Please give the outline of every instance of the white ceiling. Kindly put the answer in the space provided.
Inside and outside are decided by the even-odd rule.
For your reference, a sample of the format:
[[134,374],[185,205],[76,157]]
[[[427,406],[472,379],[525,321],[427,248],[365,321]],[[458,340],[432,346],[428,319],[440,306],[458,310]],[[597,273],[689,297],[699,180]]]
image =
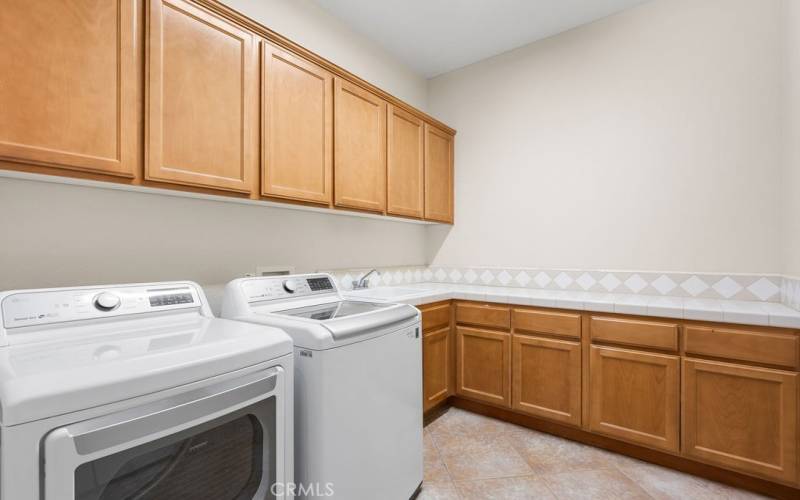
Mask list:
[[417,72],[429,78],[598,19],[641,3],[648,0],[315,0],[319,5],[363,35],[381,45]]

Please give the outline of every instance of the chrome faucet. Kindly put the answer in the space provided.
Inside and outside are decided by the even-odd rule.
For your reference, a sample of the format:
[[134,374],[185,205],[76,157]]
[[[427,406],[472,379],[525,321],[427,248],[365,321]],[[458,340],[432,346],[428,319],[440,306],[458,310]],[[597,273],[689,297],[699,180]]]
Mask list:
[[352,289],[355,290],[364,289],[369,287],[369,280],[367,279],[371,274],[376,273],[380,277],[380,273],[374,268],[362,276],[359,280],[352,280]]

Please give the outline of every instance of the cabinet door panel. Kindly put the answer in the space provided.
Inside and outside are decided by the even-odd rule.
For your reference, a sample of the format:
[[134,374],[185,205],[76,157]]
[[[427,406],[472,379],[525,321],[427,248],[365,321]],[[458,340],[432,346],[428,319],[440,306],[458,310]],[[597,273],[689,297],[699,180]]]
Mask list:
[[5,159],[129,177],[134,177],[139,146],[137,123],[139,117],[137,65],[141,59],[135,42],[138,38],[136,27],[141,17],[135,0],[98,1],[88,0],[55,1],[5,0],[0,11],[0,101],[0,158]]
[[678,452],[678,402],[679,380],[678,357],[603,347],[591,346],[590,355],[590,430],[671,452]]
[[262,113],[262,195],[330,205],[332,200],[333,122],[332,75],[318,66],[263,42]]
[[450,329],[447,327],[442,329],[423,335],[423,410],[426,411],[446,399],[450,393]]
[[394,215],[406,216],[419,218],[423,217],[424,199],[423,185],[424,181],[424,124],[420,119],[396,107],[389,105],[388,111],[387,213]]
[[386,103],[382,99],[363,89],[340,78],[335,78],[334,109],[335,122],[334,133],[335,150],[334,155],[335,202],[337,206],[381,212],[385,211],[386,189]]
[[457,362],[457,385],[456,392],[461,395],[503,406],[510,407],[511,403],[510,387],[511,383],[511,335],[508,333],[461,327],[457,327]]
[[250,193],[257,168],[255,142],[257,119],[255,112],[257,85],[257,64],[254,35],[183,0],[151,0],[149,13],[148,98],[148,149],[146,173],[147,179]]
[[794,483],[797,477],[797,374],[775,370],[748,367],[724,363],[683,359],[683,401],[682,424],[684,454],[692,458],[773,479]]
[[424,214],[426,219],[449,223],[453,223],[453,171],[454,137],[428,124],[425,124],[425,200]]
[[536,416],[548,418],[575,425],[580,425],[581,417],[581,343],[517,335],[513,335],[512,354],[512,406],[516,410]]

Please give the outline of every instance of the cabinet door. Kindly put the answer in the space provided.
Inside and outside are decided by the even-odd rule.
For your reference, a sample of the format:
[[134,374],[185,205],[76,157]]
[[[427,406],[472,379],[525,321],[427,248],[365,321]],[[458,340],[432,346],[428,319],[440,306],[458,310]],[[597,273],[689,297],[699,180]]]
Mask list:
[[425,124],[425,197],[424,215],[426,219],[449,223],[453,223],[453,171],[454,137],[428,124]]
[[271,46],[265,42],[262,46],[262,90],[262,195],[329,205],[332,201],[333,121],[332,76],[327,71],[299,57]]
[[385,211],[386,201],[386,102],[376,96],[356,85],[335,77],[334,108],[335,123],[334,130],[334,189],[336,206],[381,212]]
[[749,367],[717,362],[684,359],[682,393],[683,400],[682,423],[682,450],[686,456],[710,463],[773,479],[794,483],[797,477],[797,373]]
[[423,335],[423,410],[426,411],[446,399],[451,394],[450,369],[450,350],[449,346],[450,334],[450,328],[446,327]]
[[387,214],[422,218],[424,203],[423,191],[424,175],[424,123],[418,118],[390,104],[388,111],[388,135],[387,196]]
[[0,117],[0,158],[4,159],[128,177],[134,177],[138,146],[137,122],[140,115],[137,62],[141,61],[136,44],[138,38],[136,28],[141,18],[136,0],[103,1],[87,0],[53,1],[5,0],[0,9]]
[[511,334],[509,333],[462,327],[457,327],[457,337],[456,358],[457,375],[456,392],[461,395],[494,404],[510,407],[511,403]]
[[679,369],[677,356],[664,355],[595,346],[591,346],[590,355],[590,430],[666,451],[678,452]]
[[148,81],[147,152],[146,179],[248,193],[252,191],[257,169],[257,56],[254,35],[183,0],[151,0],[148,19]]
[[514,409],[536,416],[543,417],[575,425],[581,425],[581,343],[520,335],[513,335],[512,348],[512,405]]

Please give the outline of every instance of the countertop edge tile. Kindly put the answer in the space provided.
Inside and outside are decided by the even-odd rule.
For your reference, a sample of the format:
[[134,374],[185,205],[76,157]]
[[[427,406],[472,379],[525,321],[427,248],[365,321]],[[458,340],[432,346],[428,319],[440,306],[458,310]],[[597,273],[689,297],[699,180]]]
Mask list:
[[653,296],[626,294],[610,294],[586,292],[552,291],[535,289],[522,291],[478,285],[444,285],[417,283],[418,293],[386,299],[375,299],[360,295],[350,297],[355,299],[403,303],[417,306],[450,299],[492,302],[504,304],[605,313],[615,313],[700,321],[710,321],[745,325],[770,326],[785,328],[800,328],[800,313],[778,303],[677,297],[671,296]]

